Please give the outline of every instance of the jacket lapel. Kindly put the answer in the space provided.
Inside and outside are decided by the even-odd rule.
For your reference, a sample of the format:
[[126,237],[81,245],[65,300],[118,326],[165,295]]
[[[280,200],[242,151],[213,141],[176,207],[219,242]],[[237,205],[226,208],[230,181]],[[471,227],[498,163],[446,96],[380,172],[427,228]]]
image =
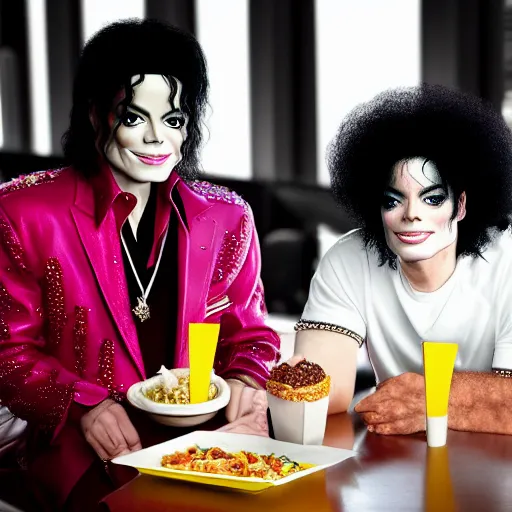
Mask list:
[[175,358],[176,367],[188,367],[188,327],[189,323],[204,321],[206,310],[206,300],[213,271],[214,256],[217,252],[215,235],[217,226],[215,220],[210,216],[204,215],[207,210],[212,207],[209,203],[197,196],[184,184],[180,184],[179,192],[188,221],[188,231],[181,216],[180,220],[178,238],[178,295],[177,332]]
[[107,305],[122,338],[136,366],[141,378],[144,378],[145,372],[138,341],[136,328],[132,317],[127,286],[120,245],[115,236],[117,230],[114,216],[112,212],[108,213],[99,227],[96,226],[93,208],[89,208],[89,202],[79,192],[77,202],[72,209],[72,213],[81,241],[86,252]]
[[[173,201],[174,210],[178,213],[178,301],[175,363],[175,367],[188,367],[188,324],[194,322],[203,322],[206,316],[206,300],[213,271],[214,257],[218,251],[218,246],[222,241],[222,237],[215,237],[217,226],[212,216],[204,214],[214,206],[202,197],[194,193],[185,183],[178,181],[179,194],[183,207],[179,209]],[[98,228],[95,221],[94,200],[83,184],[79,184],[76,203],[72,209],[72,213],[81,241],[94,271],[97,281],[120,334],[135,363],[141,378],[146,375],[138,342],[137,333],[131,312],[120,244],[111,242],[117,230],[113,212],[108,212]]]

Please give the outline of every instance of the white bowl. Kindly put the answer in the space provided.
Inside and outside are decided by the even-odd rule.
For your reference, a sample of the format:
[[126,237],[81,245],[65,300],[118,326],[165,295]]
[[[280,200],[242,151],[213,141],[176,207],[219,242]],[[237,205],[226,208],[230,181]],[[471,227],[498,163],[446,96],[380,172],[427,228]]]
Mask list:
[[[218,411],[227,405],[230,399],[230,388],[226,381],[217,375],[213,374],[211,382],[216,385],[218,392],[216,398],[208,401],[196,404],[163,404],[155,402],[145,396],[144,390],[155,386],[162,382],[163,377],[159,375],[132,385],[128,390],[127,395],[128,401],[135,407],[146,412],[153,420],[164,425],[184,427],[199,425],[214,417]],[[172,371],[178,378],[189,375],[190,370],[188,368],[172,369]]]

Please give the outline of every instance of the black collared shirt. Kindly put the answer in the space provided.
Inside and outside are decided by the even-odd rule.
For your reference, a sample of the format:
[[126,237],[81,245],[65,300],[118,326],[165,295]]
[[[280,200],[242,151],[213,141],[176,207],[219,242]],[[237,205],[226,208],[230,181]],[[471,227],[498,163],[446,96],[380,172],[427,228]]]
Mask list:
[[[178,227],[177,215],[171,210],[168,233],[158,271],[148,296],[147,303],[150,309],[150,318],[143,322],[132,312],[137,331],[139,343],[146,372],[147,379],[152,376],[164,365],[168,368],[173,367],[177,321]],[[147,267],[154,240],[154,230],[157,205],[158,184],[152,184],[150,195],[137,229],[137,239],[136,241],[128,220],[124,224],[122,228],[122,234],[136,270],[145,291],[155,270],[158,257],[151,268]],[[123,246],[123,257],[131,307],[134,308],[142,294]]]

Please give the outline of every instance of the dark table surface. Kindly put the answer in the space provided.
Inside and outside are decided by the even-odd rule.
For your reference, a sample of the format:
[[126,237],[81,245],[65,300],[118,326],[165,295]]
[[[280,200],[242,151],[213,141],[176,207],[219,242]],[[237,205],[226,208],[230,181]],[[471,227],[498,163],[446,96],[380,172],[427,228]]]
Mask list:
[[356,415],[342,414],[329,417],[324,445],[355,450],[358,455],[326,470],[288,484],[256,494],[252,494],[140,475],[104,500],[111,512],[151,511],[208,512],[239,511],[249,512],[282,511],[350,511],[359,512],[382,511],[512,511],[512,437],[496,435],[468,433],[449,431],[447,447],[428,449],[424,434],[408,436],[382,436],[368,433]]

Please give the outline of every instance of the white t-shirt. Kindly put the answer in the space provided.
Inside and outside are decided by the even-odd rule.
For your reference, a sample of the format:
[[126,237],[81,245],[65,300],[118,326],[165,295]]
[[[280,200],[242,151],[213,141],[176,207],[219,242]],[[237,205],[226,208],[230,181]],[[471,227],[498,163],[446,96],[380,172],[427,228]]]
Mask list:
[[461,370],[488,371],[492,369],[512,369],[512,234],[507,231],[485,250],[483,258],[459,257],[453,274],[443,286],[434,292],[426,293],[415,291],[400,271],[391,269],[388,264],[379,267],[377,251],[365,249],[358,229],[343,236],[324,256],[313,278],[307,303],[302,316],[302,323],[322,323],[348,330],[366,340],[367,349],[378,382],[407,371],[422,373],[422,341],[456,342],[459,346],[455,368]]

